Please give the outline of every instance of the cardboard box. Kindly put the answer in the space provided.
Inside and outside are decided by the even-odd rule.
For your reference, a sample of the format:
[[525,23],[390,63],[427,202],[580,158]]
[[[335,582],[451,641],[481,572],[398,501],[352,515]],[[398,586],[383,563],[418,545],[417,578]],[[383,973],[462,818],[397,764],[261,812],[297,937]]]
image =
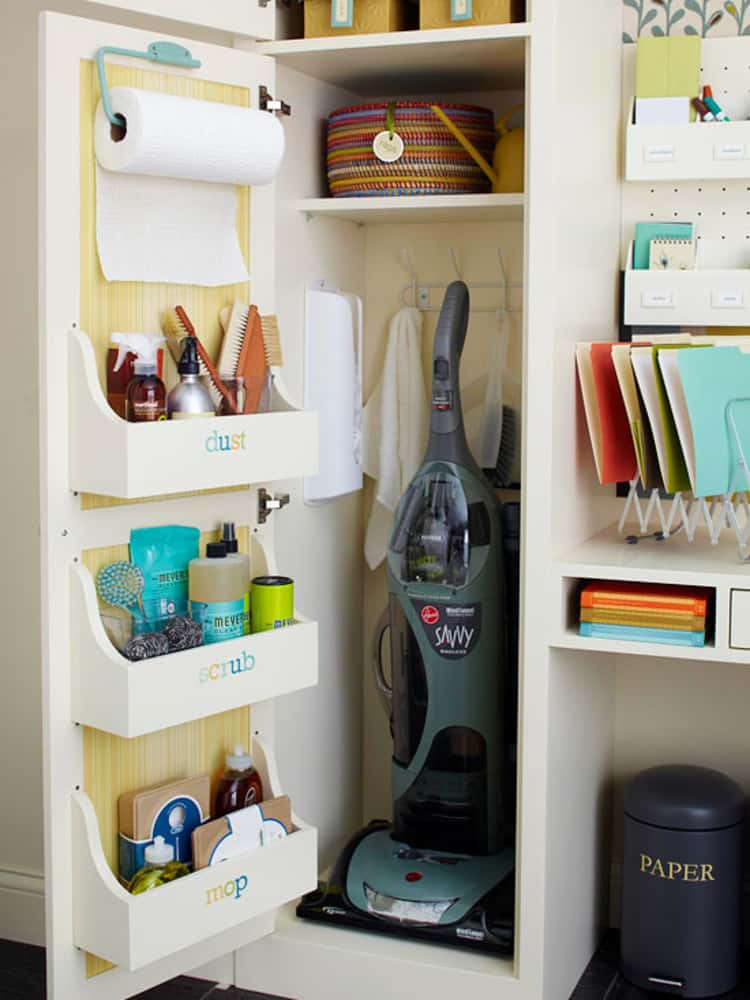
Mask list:
[[353,0],[353,10],[352,27],[331,27],[331,0],[304,0],[304,29],[305,37],[317,37],[392,32],[404,30],[407,25],[407,0]]
[[235,812],[204,824],[192,832],[192,850],[195,871],[248,853],[292,832],[291,804],[288,796],[281,796]]
[[145,849],[157,835],[163,836],[166,842],[174,847],[175,859],[190,865],[192,861],[192,834],[195,828],[210,818],[210,778],[207,773],[199,776],[161,783],[121,795],[118,801],[119,835],[119,872],[121,881],[127,883],[145,863]]
[[419,0],[420,10],[420,29],[427,29],[451,27],[464,27],[476,25],[503,24],[521,22],[525,20],[525,0],[472,0],[472,8],[471,17],[458,20],[451,20],[451,0]]

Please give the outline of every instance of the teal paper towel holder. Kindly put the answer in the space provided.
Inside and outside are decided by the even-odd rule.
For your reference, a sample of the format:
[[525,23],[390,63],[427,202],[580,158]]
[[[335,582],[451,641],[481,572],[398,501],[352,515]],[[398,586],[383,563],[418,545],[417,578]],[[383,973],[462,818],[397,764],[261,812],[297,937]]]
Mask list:
[[118,55],[141,59],[160,64],[192,68],[199,68],[201,64],[200,60],[195,59],[190,51],[181,45],[166,41],[158,41],[150,44],[145,52],[124,48],[105,46],[98,49],[95,57],[101,93],[102,106],[111,124],[119,129],[125,127],[126,123],[124,118],[112,110],[106,78],[104,61],[105,55]]

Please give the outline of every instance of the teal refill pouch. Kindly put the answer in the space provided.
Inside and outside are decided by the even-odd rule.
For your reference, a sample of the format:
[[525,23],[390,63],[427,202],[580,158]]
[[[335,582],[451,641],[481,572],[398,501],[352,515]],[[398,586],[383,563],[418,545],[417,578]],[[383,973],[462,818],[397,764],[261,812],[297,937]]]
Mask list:
[[145,581],[142,600],[147,623],[134,622],[134,631],[146,631],[161,630],[168,619],[177,615],[186,616],[188,605],[188,565],[191,560],[197,558],[199,553],[200,532],[197,528],[173,525],[132,530],[130,538],[130,560],[141,569]]

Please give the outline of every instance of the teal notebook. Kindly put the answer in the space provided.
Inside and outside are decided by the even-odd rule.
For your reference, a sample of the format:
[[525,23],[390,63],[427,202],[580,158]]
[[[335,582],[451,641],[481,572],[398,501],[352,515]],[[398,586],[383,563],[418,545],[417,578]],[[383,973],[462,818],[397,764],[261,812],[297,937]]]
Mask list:
[[653,239],[693,239],[693,224],[681,222],[642,222],[636,224],[633,248],[633,270],[649,270],[650,244]]
[[701,647],[705,646],[705,633],[701,632],[606,624],[586,622],[580,622],[580,636],[585,637],[633,641],[682,646]]
[[[678,352],[678,366],[692,431],[695,455],[695,494],[699,497],[714,496],[747,489],[747,484],[738,467],[739,457],[731,435],[727,415],[727,406],[731,400],[750,398],[750,355],[736,346],[713,346]],[[750,459],[750,402],[734,404],[735,421],[746,458]]]

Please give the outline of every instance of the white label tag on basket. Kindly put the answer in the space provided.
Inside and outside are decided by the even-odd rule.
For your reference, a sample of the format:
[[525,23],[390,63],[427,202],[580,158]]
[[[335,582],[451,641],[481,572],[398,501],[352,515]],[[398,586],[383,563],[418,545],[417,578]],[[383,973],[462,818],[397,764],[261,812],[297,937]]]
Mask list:
[[470,20],[472,16],[472,0],[451,0],[451,12],[450,16],[452,21]]
[[373,151],[376,157],[381,161],[387,163],[395,162],[400,159],[404,152],[404,141],[398,133],[385,130],[378,133],[373,140]]
[[351,28],[353,25],[353,4],[354,0],[331,0],[331,28]]

